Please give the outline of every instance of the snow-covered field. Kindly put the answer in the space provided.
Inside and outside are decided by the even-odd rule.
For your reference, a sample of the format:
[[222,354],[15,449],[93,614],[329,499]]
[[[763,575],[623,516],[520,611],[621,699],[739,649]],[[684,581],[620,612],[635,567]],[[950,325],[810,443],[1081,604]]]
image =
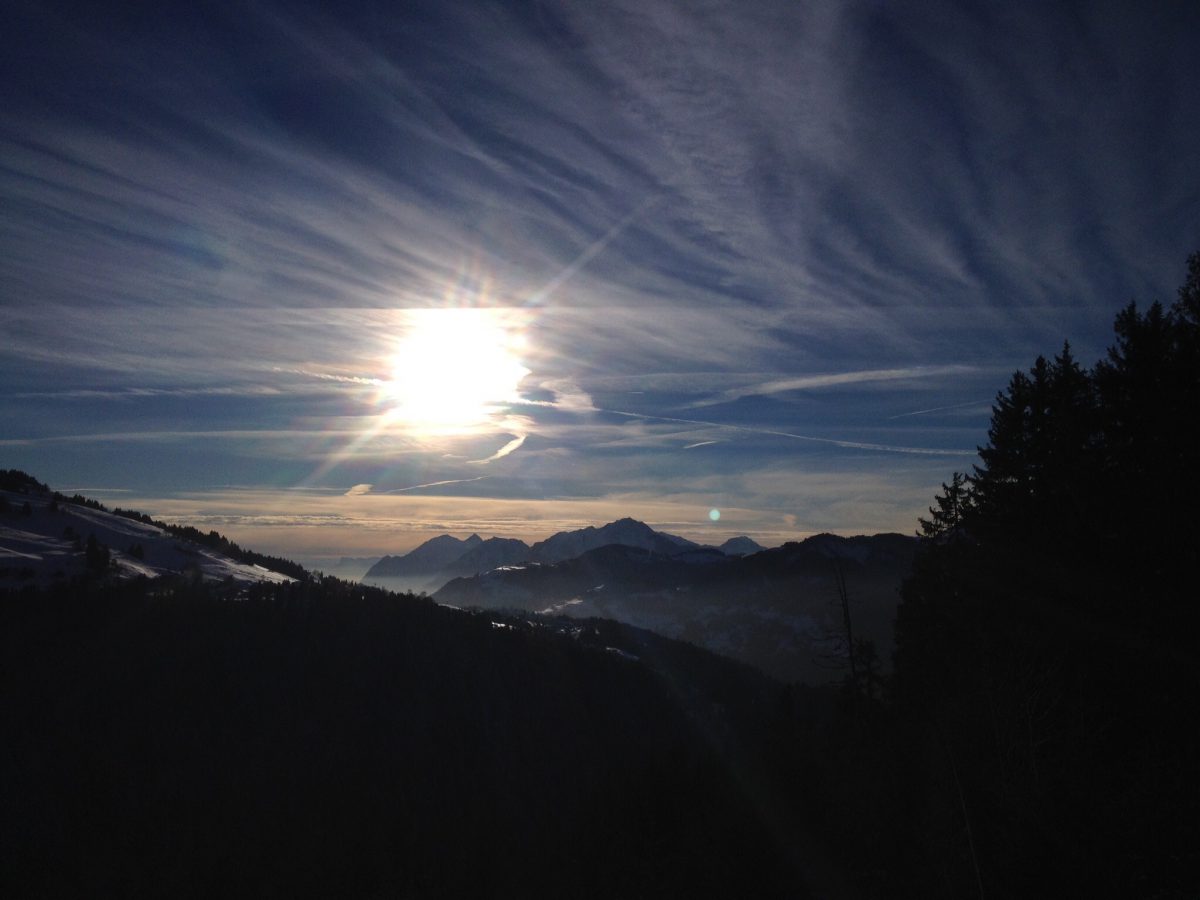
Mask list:
[[33,585],[42,586],[89,573],[86,545],[90,536],[109,550],[111,563],[108,575],[119,578],[193,572],[206,580],[267,581],[278,583],[292,580],[288,577],[259,566],[235,561],[214,550],[174,536],[153,525],[67,502],[53,503],[51,496],[0,490],[0,496],[7,502],[7,511],[0,514],[0,589]]

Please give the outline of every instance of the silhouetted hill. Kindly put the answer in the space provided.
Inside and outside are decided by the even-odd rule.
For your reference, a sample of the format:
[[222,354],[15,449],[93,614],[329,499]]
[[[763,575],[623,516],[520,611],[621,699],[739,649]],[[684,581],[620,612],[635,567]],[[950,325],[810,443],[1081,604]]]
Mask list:
[[463,555],[484,542],[478,535],[472,534],[468,539],[459,539],[449,535],[440,535],[425,542],[406,554],[399,556],[385,556],[368,570],[366,577],[405,577],[431,575],[438,573]]
[[747,555],[758,552],[764,549],[763,547],[749,537],[743,535],[729,539],[720,545],[718,549],[723,553],[727,555]]
[[443,568],[442,572],[449,576],[470,575],[487,571],[503,566],[524,562],[529,558],[530,547],[521,540],[492,537],[478,544]]

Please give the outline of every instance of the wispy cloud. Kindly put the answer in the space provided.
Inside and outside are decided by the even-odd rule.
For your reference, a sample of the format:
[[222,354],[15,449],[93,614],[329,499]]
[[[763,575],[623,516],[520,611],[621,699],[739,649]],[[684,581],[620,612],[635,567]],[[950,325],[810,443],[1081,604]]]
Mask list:
[[292,430],[180,430],[77,433],[7,439],[0,439],[0,446],[34,446],[58,443],[97,444],[107,443],[170,442],[198,440],[229,441],[290,441],[298,439],[348,437],[357,437],[361,432],[353,431],[331,432],[326,430],[316,431]]
[[666,416],[618,411],[614,410],[605,410],[615,415],[641,419],[702,426],[742,433],[784,438],[830,445],[843,448],[907,454],[942,456],[977,456],[977,450],[928,448],[884,444],[814,436],[779,430],[740,425],[679,418]]
[[229,397],[267,397],[279,395],[282,391],[276,387],[264,385],[230,385],[195,388],[167,388],[133,387],[110,389],[85,388],[45,391],[28,391],[16,392],[13,396],[23,399],[100,399],[123,400],[144,398]]
[[790,392],[808,390],[853,384],[906,381],[937,376],[968,374],[975,371],[974,367],[962,365],[927,366],[821,374],[776,379],[726,390],[715,396],[694,402],[689,406],[697,408],[727,403],[753,396],[768,396]]
[[[479,484],[475,501],[684,495],[687,484],[741,487],[740,472],[793,479],[792,454],[838,469],[869,457],[882,487],[896,466],[930,463],[893,492],[921,512],[920,491],[945,479],[934,471],[985,440],[980,398],[1067,336],[1085,361],[1102,354],[1114,312],[1129,299],[1169,297],[1200,211],[1200,117],[1179,86],[1200,78],[1186,43],[1161,40],[1163,22],[1113,3],[1066,12],[1053,3],[1011,9],[976,3],[777,2],[684,4],[655,0],[527,6],[446,1],[429,17],[397,6],[391,28],[353,1],[330,13],[269,2],[238,11],[236,42],[222,18],[164,20],[152,41],[115,20],[75,24],[36,4],[21,12],[12,38],[38,55],[0,111],[0,334],[0,446],[19,463],[75,472],[89,444],[109,474],[154,461],[158,446],[203,440],[209,465],[274,484],[376,493],[470,486],[482,463],[496,476]],[[391,373],[406,310],[481,305],[513,316],[525,338],[523,400],[500,410],[487,433],[433,439],[382,420],[377,395]],[[767,509],[771,492],[753,489],[742,507]]]
[[527,435],[521,435],[514,438],[505,444],[492,455],[484,459],[472,461],[477,464],[486,464],[503,458],[509,455],[518,449],[525,443]]

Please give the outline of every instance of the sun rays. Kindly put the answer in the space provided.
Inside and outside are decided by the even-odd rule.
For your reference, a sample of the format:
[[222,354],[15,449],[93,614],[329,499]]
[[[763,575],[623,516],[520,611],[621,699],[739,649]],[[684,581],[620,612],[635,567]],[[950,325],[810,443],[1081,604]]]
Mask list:
[[478,308],[408,310],[393,360],[390,378],[381,384],[379,401],[393,425],[420,436],[451,435],[473,432],[494,422],[517,397],[521,380],[530,372],[519,356],[525,347],[525,337],[514,321],[501,310]]

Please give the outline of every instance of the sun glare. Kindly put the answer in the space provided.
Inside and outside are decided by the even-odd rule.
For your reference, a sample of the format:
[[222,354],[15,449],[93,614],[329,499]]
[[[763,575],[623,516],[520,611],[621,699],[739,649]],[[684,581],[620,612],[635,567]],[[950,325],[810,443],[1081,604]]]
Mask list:
[[530,372],[519,359],[525,340],[520,330],[499,311],[491,309],[423,309],[406,311],[405,331],[395,352],[391,379],[384,384],[382,401],[389,406],[393,420],[420,434],[452,434],[472,431],[490,421],[506,403],[516,398],[520,380]]

